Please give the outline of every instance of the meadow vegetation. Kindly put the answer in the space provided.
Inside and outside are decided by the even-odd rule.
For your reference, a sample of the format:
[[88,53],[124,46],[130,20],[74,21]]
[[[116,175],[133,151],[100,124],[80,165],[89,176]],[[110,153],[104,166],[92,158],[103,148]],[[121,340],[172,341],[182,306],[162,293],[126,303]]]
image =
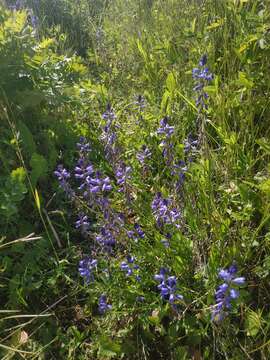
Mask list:
[[157,360],[212,359],[241,360],[270,358],[270,73],[270,0],[20,0],[0,1],[0,317],[0,359],[66,359],[70,360],[97,359]]

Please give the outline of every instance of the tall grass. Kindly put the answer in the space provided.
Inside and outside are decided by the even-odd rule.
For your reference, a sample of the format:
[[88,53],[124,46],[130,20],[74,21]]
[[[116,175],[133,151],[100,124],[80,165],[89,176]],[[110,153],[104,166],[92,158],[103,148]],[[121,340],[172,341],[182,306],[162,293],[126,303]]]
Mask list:
[[[39,204],[49,215],[49,229],[59,239],[64,248],[55,249],[59,261],[53,261],[51,254],[48,268],[43,261],[45,275],[39,274],[32,292],[36,298],[42,293],[47,307],[65,295],[64,305],[56,306],[53,319],[43,320],[34,336],[35,341],[21,344],[23,350],[17,354],[26,358],[95,359],[268,359],[270,354],[269,329],[270,274],[269,231],[270,222],[269,209],[270,182],[269,177],[269,118],[270,114],[269,97],[270,14],[268,1],[258,0],[197,0],[135,1],[114,0],[100,4],[97,11],[98,33],[91,33],[91,42],[80,42],[87,71],[80,83],[82,107],[74,107],[73,116],[78,111],[76,131],[89,139],[93,148],[90,159],[94,166],[110,177],[114,190],[109,197],[114,211],[123,212],[127,219],[126,227],[130,231],[138,221],[145,233],[145,237],[133,243],[119,231],[119,246],[113,256],[98,251],[94,253],[99,263],[94,283],[84,284],[77,272],[77,262],[89,255],[103,217],[97,204],[88,212],[80,194],[72,202],[59,195],[49,201],[49,212],[44,203]],[[113,161],[107,159],[100,136],[105,123],[101,115],[105,112],[107,103],[112,105],[117,116],[116,132],[121,152],[120,158],[133,168],[129,189],[132,202],[117,191],[117,178]],[[218,276],[219,270],[230,267],[235,261],[240,275],[246,277],[246,286],[240,288],[240,296],[235,302],[229,314],[220,323],[210,317],[217,287],[221,282]],[[171,196],[181,214],[181,230],[173,230],[168,249],[161,242],[166,234],[156,226],[151,207],[154,196],[160,191],[165,196]],[[157,130],[165,115],[174,127],[173,144],[174,158],[188,163],[184,184],[179,191],[174,188],[175,179],[162,156],[162,148]],[[184,299],[176,310],[161,299],[154,278],[162,266],[169,267],[171,273],[178,278],[179,290]],[[200,112],[197,105],[192,74],[203,54],[207,54],[207,65],[215,77],[204,86],[209,96],[206,109]],[[120,265],[131,252],[140,266],[141,283],[125,276]],[[71,23],[79,15],[87,32],[94,29],[83,9],[93,9],[92,1],[81,1],[75,17],[70,9],[68,13]],[[77,214],[82,209],[91,219],[91,231],[87,236],[73,229]],[[137,159],[137,153],[145,143],[152,152],[148,167],[142,168]],[[191,135],[200,142],[189,163],[185,153],[185,141]],[[102,316],[98,313],[98,300],[104,292],[113,308]],[[77,39],[81,28],[75,24],[75,28],[62,26],[68,39]],[[67,165],[71,171],[77,155],[69,149]],[[142,95],[146,104],[141,110],[134,103],[138,95]],[[40,18],[44,33],[51,33],[49,19],[43,22]],[[18,305],[31,309],[31,295]],[[6,353],[12,348],[10,343],[2,341]],[[134,299],[144,296],[144,302],[140,303]],[[4,320],[12,327],[13,318]],[[24,329],[34,331],[30,323]],[[37,353],[27,353],[38,347]],[[46,246],[45,254],[51,253]],[[46,287],[42,292],[40,284]],[[53,334],[48,334],[53,327]]]

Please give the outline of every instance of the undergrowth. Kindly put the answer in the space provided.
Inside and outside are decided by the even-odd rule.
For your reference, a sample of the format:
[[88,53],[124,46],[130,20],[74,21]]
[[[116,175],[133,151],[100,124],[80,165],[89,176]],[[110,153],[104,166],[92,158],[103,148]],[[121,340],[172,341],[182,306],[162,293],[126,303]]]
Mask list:
[[182,0],[98,1],[82,0],[77,8],[70,0],[37,2],[29,1],[6,2],[0,9],[0,94],[1,122],[0,163],[1,288],[0,353],[2,359],[267,359],[270,353],[269,328],[270,217],[269,212],[270,181],[269,176],[269,46],[270,22],[269,3],[265,0],[188,1]]

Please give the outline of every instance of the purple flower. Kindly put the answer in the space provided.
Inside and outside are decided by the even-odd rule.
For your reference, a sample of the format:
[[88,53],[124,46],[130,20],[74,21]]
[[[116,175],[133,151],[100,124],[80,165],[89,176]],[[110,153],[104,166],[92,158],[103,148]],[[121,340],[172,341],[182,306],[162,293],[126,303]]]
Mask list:
[[107,301],[106,295],[102,294],[99,299],[98,303],[98,307],[99,311],[101,314],[105,314],[107,311],[112,309],[112,305],[108,304]]
[[119,150],[117,147],[116,142],[117,139],[116,130],[119,126],[115,124],[116,115],[115,114],[109,103],[106,110],[103,114],[102,117],[106,122],[106,123],[102,130],[101,140],[103,141],[105,153],[107,160],[114,162],[115,162],[116,158],[118,154]]
[[132,170],[130,166],[126,166],[122,161],[122,163],[118,165],[117,170],[116,168],[115,176],[117,180],[117,185],[119,185],[119,192],[124,192],[128,189],[126,188],[127,182],[127,180],[130,179],[130,174]]
[[173,149],[172,136],[174,133],[174,126],[170,126],[168,122],[168,118],[165,116],[160,122],[160,126],[157,131],[158,132],[156,133],[162,137],[162,142],[161,140],[160,144],[163,149],[162,151],[162,155],[164,158],[167,166],[170,166],[173,161]]
[[185,139],[184,140],[184,152],[187,154],[191,152],[192,153],[196,152],[197,150],[198,144],[198,140],[193,139],[190,135]]
[[142,95],[138,95],[134,103],[137,107],[139,112],[142,112],[146,105],[146,101],[144,97]]
[[168,121],[168,117],[165,116],[160,122],[160,126],[157,131],[157,134],[161,135],[165,135],[167,139],[168,138],[172,136],[174,132],[174,127],[169,125]]
[[234,262],[228,269],[221,269],[218,274],[219,278],[224,281],[217,289],[215,293],[216,303],[212,308],[212,320],[216,322],[222,321],[228,314],[228,310],[231,309],[231,301],[237,299],[239,296],[239,291],[232,286],[238,285],[237,286],[245,284],[245,277],[236,277],[237,267]]
[[195,85],[193,89],[197,94],[196,105],[198,108],[200,112],[204,109],[208,108],[205,100],[209,99],[208,98],[208,94],[205,92],[204,88],[209,82],[213,80],[213,75],[206,66],[207,60],[207,56],[203,55],[199,62],[199,68],[194,68],[192,71],[192,76],[196,81]]
[[175,307],[176,306],[176,302],[183,299],[182,295],[176,293],[177,291],[177,280],[175,276],[168,276],[165,274],[169,271],[165,268],[161,268],[159,274],[154,275],[154,277],[155,281],[159,282],[158,288],[160,292],[161,296],[163,300],[167,301]]
[[54,171],[54,174],[57,178],[59,182],[60,187],[64,190],[67,195],[71,198],[74,196],[74,191],[72,190],[70,185],[68,181],[71,175],[70,174],[63,166],[64,165],[58,165],[57,169],[58,170]]
[[104,226],[105,227],[102,227],[100,232],[99,235],[96,236],[96,240],[104,249],[105,250],[109,252],[112,252],[113,248],[115,247],[116,241],[115,237],[112,231],[108,227]]
[[90,144],[88,143],[86,138],[82,136],[81,136],[78,143],[77,142],[77,147],[81,155],[85,156],[86,155],[91,151],[90,146]]
[[[139,269],[139,266],[135,264],[134,265],[135,258],[132,256],[128,255],[127,257],[127,261],[125,261],[121,262],[120,267],[122,271],[126,272],[126,276],[131,276],[135,269],[135,271]],[[135,277],[137,281],[140,281],[140,278],[137,274]]]
[[97,265],[97,260],[88,258],[84,259],[79,262],[79,269],[78,269],[81,276],[85,278],[86,283],[88,283],[95,280],[94,279],[93,270],[96,269]]
[[83,232],[87,231],[90,225],[88,217],[82,213],[79,214],[79,219],[77,220],[75,224],[75,228],[78,229],[80,228],[82,232]]
[[143,165],[145,164],[146,160],[151,158],[151,154],[152,155],[150,151],[146,145],[143,145],[141,149],[137,154],[136,156],[139,162]]
[[144,238],[145,236],[145,234],[141,227],[138,223],[135,223],[134,226],[135,231],[137,235],[141,238]]
[[160,227],[164,227],[166,225],[173,225],[178,228],[181,226],[178,224],[179,218],[180,220],[181,215],[179,211],[176,207],[173,207],[173,202],[171,198],[163,198],[161,193],[159,191],[154,198],[151,205],[152,210],[158,226]]
[[90,193],[95,193],[104,192],[112,190],[112,187],[109,176],[104,178],[100,175],[102,174],[98,171],[96,173],[95,171],[94,178],[92,174],[92,176],[87,176],[86,180],[86,184]]

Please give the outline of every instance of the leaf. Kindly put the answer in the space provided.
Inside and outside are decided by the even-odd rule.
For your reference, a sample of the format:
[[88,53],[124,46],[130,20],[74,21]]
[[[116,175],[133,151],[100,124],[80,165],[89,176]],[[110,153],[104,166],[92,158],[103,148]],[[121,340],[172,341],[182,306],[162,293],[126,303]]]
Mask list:
[[162,97],[161,106],[161,110],[165,113],[167,113],[167,109],[168,103],[170,96],[170,94],[166,89]]
[[206,29],[208,30],[212,30],[217,28],[223,25],[224,21],[223,19],[219,19],[218,21],[212,23],[208,26],[207,27]]
[[26,172],[24,168],[22,167],[18,167],[18,168],[13,170],[10,175],[13,180],[21,182],[25,182],[24,181],[26,177]]
[[270,145],[269,141],[265,138],[261,138],[257,140],[256,139],[256,143],[261,147],[261,149],[265,151],[265,153],[270,154]]
[[108,359],[117,356],[121,351],[121,346],[120,344],[116,342],[111,340],[109,337],[104,336],[99,339],[99,356]]
[[30,162],[31,168],[32,166],[31,179],[33,187],[35,187],[38,180],[42,177],[46,175],[48,168],[47,160],[41,155],[37,153],[34,153],[31,158]]
[[26,153],[30,156],[35,152],[36,152],[36,146],[33,135],[32,134],[28,127],[24,122],[20,121],[17,126],[17,128],[19,132],[22,145],[22,146]]
[[242,86],[247,87],[245,88],[251,89],[254,85],[253,81],[247,78],[247,74],[243,72],[239,72],[238,75],[238,80],[236,80],[236,84]]
[[247,333],[248,337],[249,336],[255,337],[258,333],[260,330],[262,325],[261,318],[261,313],[253,311],[254,310],[249,310],[247,314],[245,325]]
[[35,189],[35,201],[38,209],[40,212],[40,200],[38,192],[36,188]]
[[176,81],[173,73],[172,72],[168,74],[166,81],[166,86],[170,93],[171,91],[171,93],[175,90],[176,86]]
[[259,184],[258,187],[260,190],[268,195],[270,195],[270,179],[266,179],[266,180]]

